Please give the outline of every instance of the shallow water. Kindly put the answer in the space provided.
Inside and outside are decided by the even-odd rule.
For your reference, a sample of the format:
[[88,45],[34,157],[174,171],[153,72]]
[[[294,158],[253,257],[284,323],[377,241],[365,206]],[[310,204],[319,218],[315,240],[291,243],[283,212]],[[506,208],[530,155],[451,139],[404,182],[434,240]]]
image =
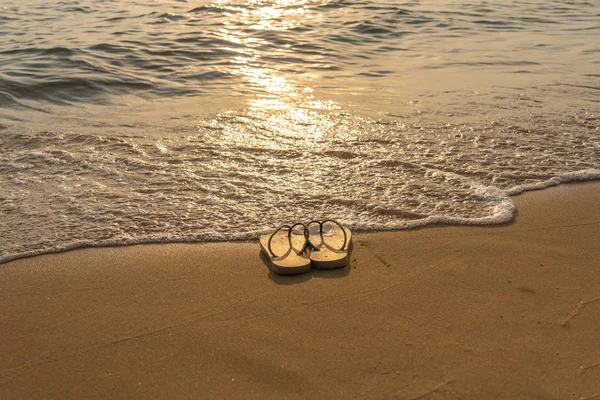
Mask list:
[[285,221],[336,218],[356,229],[399,229],[438,222],[490,224],[510,220],[515,209],[509,195],[570,180],[600,178],[600,3],[591,1],[517,1],[473,3],[449,0],[396,2],[371,0],[187,1],[78,1],[4,0],[0,23],[0,260],[84,246],[164,241],[199,241],[253,238]]

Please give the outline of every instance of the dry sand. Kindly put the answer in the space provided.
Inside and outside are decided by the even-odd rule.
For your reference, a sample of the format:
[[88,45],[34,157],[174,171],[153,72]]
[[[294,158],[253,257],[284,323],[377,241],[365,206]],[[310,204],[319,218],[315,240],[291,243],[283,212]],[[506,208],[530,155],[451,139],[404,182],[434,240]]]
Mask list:
[[0,266],[0,399],[49,398],[271,398],[468,399],[600,399],[600,182],[567,185],[515,197],[519,213],[515,223],[494,227],[434,227],[404,232],[355,234],[351,267],[335,271],[318,271],[294,278],[270,275],[260,256],[258,243],[155,245],[81,250],[14,261]]

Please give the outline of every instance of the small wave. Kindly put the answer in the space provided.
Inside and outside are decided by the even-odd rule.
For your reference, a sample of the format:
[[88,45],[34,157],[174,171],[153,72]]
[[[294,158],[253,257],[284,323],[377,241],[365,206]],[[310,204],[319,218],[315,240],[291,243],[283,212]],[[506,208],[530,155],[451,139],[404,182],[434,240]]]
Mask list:
[[235,11],[236,10],[224,9],[224,8],[213,5],[203,5],[192,9],[187,12],[192,13],[202,14],[207,13],[212,13],[221,14],[225,12]]
[[600,180],[600,170],[596,169],[587,169],[563,174],[541,182],[536,182],[528,184],[520,185],[511,188],[506,191],[510,195],[516,195],[526,191],[539,190],[558,185],[562,183],[592,180]]
[[358,154],[346,151],[335,151],[329,150],[331,151],[325,151],[324,154],[328,156],[335,157],[340,159],[347,160],[352,159],[358,157]]
[[384,35],[392,33],[393,29],[382,26],[378,24],[374,24],[368,21],[364,21],[354,26],[353,30],[361,34],[378,35]]
[[68,104],[73,100],[82,101],[88,99],[92,99],[98,96],[113,90],[149,90],[153,88],[152,84],[142,81],[110,79],[94,79],[71,77],[72,78],[55,79],[39,81],[31,81],[27,82],[5,79],[0,79],[0,92],[18,99],[27,99],[48,101],[57,104]]
[[69,12],[82,13],[87,14],[92,13],[95,11],[91,8],[87,7],[67,7],[69,8],[65,8],[64,11]]
[[360,76],[375,77],[381,77],[394,73],[393,71],[385,70],[381,70],[379,71],[375,71],[365,72],[359,73]]
[[77,50],[58,46],[59,47],[43,48],[34,47],[24,48],[20,48],[0,51],[0,55],[23,55],[46,56],[58,56],[69,57],[75,55],[77,52]]
[[112,54],[123,54],[132,50],[125,46],[121,45],[117,45],[106,43],[99,43],[88,47],[88,51],[94,52],[97,51],[104,52]]
[[172,21],[177,21],[186,20],[189,18],[184,15],[175,14],[171,13],[161,13],[156,15],[155,16],[155,17],[160,19]]

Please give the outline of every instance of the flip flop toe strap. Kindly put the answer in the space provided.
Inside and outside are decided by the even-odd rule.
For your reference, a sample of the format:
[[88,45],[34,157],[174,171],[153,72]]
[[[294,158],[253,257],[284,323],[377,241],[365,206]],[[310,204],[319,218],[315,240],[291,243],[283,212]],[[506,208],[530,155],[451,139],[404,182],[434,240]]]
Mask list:
[[[319,232],[321,239],[322,243],[325,244],[325,240],[323,234],[323,224],[330,222],[340,227],[344,237],[343,245],[338,249],[333,250],[339,251],[343,250],[347,243],[347,235],[345,230],[343,226],[338,222],[331,219],[327,219],[323,221],[319,221],[315,220],[310,222],[306,225],[307,229],[311,224],[315,223],[319,225]],[[309,239],[307,239],[310,246],[318,250],[318,247],[313,244]]]
[[304,228],[303,230],[303,234],[305,238],[305,241],[300,251],[297,251],[297,254],[300,255],[305,251],[310,242],[308,238],[308,231],[307,226],[300,222],[298,222],[291,225],[283,225],[276,229],[270,236],[267,245],[270,254],[274,257],[282,257],[276,255],[272,249],[271,245],[273,237],[281,230],[287,228],[288,230],[288,240],[290,248],[293,250],[293,248],[291,240],[291,236],[292,232],[295,227],[300,225]]

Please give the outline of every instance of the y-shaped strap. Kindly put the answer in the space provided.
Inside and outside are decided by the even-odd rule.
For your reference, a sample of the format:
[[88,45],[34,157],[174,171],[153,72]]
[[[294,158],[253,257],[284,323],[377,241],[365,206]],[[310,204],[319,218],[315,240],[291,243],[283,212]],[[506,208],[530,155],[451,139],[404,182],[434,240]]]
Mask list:
[[[343,250],[345,248],[347,241],[347,235],[343,226],[338,222],[334,220],[328,219],[323,221],[319,221],[315,220],[310,222],[306,225],[307,229],[311,224],[316,223],[319,225],[319,231],[322,243],[325,244],[325,241],[323,235],[323,225],[328,222],[334,223],[335,224],[339,226],[344,236],[344,241],[342,246],[338,249],[334,249],[334,250],[339,251]],[[313,244],[308,237],[308,244],[312,247],[318,250],[318,247]]]
[[300,256],[306,249],[310,242],[308,238],[308,231],[307,226],[300,222],[296,222],[291,226],[287,225],[283,225],[273,232],[269,238],[268,243],[268,249],[273,257],[279,257],[273,251],[271,247],[271,243],[274,236],[282,229],[287,228],[288,230],[288,238],[290,249],[294,249],[291,242],[291,235],[294,228],[299,225],[303,226],[303,234],[305,238],[305,241],[303,245],[301,250],[296,253]]

